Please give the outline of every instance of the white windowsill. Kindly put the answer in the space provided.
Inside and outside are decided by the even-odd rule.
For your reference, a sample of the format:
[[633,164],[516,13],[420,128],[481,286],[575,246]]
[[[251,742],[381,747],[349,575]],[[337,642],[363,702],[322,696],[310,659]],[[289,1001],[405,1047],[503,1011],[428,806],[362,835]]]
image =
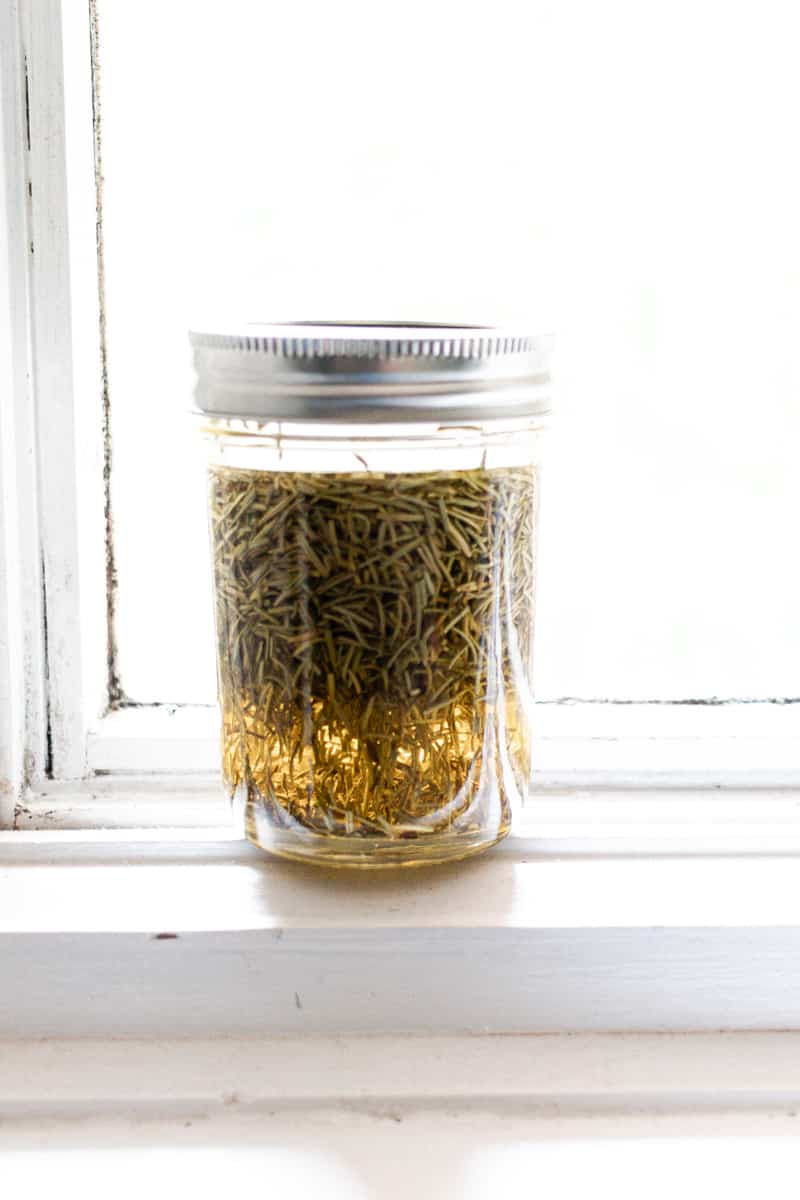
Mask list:
[[130,709],[105,718],[94,735],[92,759],[98,775],[83,783],[50,783],[18,806],[15,832],[0,834],[0,969],[16,986],[0,996],[0,1036],[173,1036],[392,1033],[438,1034],[800,1029],[800,771],[799,706],[541,705],[537,789],[507,840],[481,859],[432,871],[378,875],[323,872],[270,859],[236,838],[213,766],[218,755],[215,710]]
[[395,1120],[416,1110],[475,1113],[485,1122],[486,1107],[501,1116],[568,1117],[654,1113],[766,1113],[800,1108],[800,1063],[796,1033],[738,1033],[732,1034],[645,1035],[429,1036],[297,1036],[216,1039],[28,1041],[4,1042],[0,1100],[0,1117],[42,1121],[97,1116],[145,1121],[268,1116],[282,1109],[297,1117],[298,1111],[329,1107],[340,1114],[354,1111]]
[[370,1196],[388,1200],[461,1200],[502,1196],[508,1200],[529,1200],[532,1192],[565,1199],[585,1195],[640,1200],[644,1189],[650,1197],[710,1194],[746,1200],[765,1188],[775,1200],[796,1196],[797,1114],[800,1104],[797,1034],[741,1034],[494,1037],[309,1037],[5,1042],[0,1077],[0,1150],[6,1187],[12,1195],[70,1194],[69,1181],[76,1179],[85,1200],[108,1196],[111,1177],[118,1195],[164,1194],[165,1182],[179,1179],[194,1197],[250,1193],[255,1179],[267,1194],[347,1200]]
[[[484,858],[431,871],[377,875],[325,872],[271,860],[223,829],[45,830],[0,834],[0,974],[16,985],[0,994],[0,1037],[187,1036],[266,1034],[512,1033],[800,1028],[800,832],[799,795],[792,787],[727,793],[691,791],[587,793],[542,798],[529,823]],[[632,814],[643,804],[661,809],[648,834]],[[177,781],[140,781],[153,805]]]

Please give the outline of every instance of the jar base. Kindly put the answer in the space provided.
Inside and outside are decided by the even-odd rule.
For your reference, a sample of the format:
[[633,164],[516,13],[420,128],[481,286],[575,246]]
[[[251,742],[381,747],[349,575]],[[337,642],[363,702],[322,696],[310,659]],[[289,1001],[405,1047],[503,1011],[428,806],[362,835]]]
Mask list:
[[249,821],[245,831],[249,841],[268,853],[284,859],[313,864],[321,867],[366,870],[413,868],[447,864],[479,854],[501,841],[508,834],[510,826],[506,824],[493,834],[482,833],[438,834],[428,838],[398,839],[380,838],[353,838],[309,834],[303,838],[260,823],[258,829]]

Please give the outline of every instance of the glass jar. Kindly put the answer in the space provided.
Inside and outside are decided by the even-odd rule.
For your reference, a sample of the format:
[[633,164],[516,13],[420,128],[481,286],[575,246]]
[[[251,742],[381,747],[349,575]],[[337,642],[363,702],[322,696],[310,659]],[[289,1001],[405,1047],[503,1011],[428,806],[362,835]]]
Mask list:
[[549,403],[549,341],[482,327],[293,324],[191,334],[197,377],[196,402],[208,448],[211,539],[214,569],[224,783],[249,839],[273,854],[330,865],[368,867],[429,864],[467,857],[502,839],[531,784],[532,657],[540,442]]

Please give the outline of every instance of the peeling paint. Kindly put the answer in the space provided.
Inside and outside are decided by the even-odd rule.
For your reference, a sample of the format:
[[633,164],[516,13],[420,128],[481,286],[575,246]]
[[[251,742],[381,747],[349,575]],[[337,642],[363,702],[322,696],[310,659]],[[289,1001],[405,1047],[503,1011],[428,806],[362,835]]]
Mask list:
[[31,149],[31,131],[30,108],[30,90],[28,60],[27,55],[24,55],[24,98],[25,118],[26,142],[28,153]]
[[44,552],[41,556],[40,574],[42,599],[42,623],[43,653],[45,672],[44,705],[45,709],[45,751],[44,774],[46,778],[52,778],[53,772],[53,731],[49,669],[50,655],[48,627],[47,584],[47,573]]
[[107,343],[105,269],[103,229],[103,170],[101,124],[101,80],[97,0],[89,0],[92,84],[92,104],[94,143],[97,266],[99,309],[99,335],[102,396],[103,467],[107,617],[106,662],[108,708],[113,709],[119,708],[125,699],[119,676],[116,634],[116,606],[118,583],[114,551],[112,497],[111,492],[112,463],[111,414]]

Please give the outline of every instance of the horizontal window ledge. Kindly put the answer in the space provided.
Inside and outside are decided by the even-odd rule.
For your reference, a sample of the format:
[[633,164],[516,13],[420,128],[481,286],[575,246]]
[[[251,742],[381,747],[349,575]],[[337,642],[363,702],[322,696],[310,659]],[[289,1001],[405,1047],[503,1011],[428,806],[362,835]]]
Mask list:
[[[540,702],[534,706],[535,762],[542,781],[551,783],[578,776],[592,783],[596,776],[610,773],[627,780],[645,773],[656,779],[680,774],[696,783],[716,784],[735,774],[745,784],[761,773],[790,773],[800,783],[800,702],[621,703],[607,702]],[[101,719],[89,733],[88,754],[90,769],[98,773],[214,771],[219,766],[219,719],[217,707],[153,705],[120,709]]]
[[519,1115],[565,1115],[783,1111],[800,1107],[800,1074],[797,1033],[651,1035],[413,1036],[404,1035],[240,1037],[161,1040],[135,1039],[18,1040],[4,1043],[0,1099],[0,1119],[19,1121],[122,1117],[139,1122],[257,1115],[282,1109],[294,1114],[327,1107],[399,1120],[420,1108],[429,1117],[437,1107],[472,1115],[483,1137],[487,1110],[507,1119]]
[[0,1036],[182,1036],[226,1033],[510,1033],[798,1028],[797,997],[800,986],[800,863],[795,856],[606,854],[533,854],[523,838],[511,839],[481,859],[428,871],[374,875],[324,872],[269,859],[230,835],[220,839],[201,831],[153,834],[7,833],[0,836],[0,972],[15,984],[0,996]]
[[[574,773],[548,779],[543,775],[515,821],[511,836],[491,853],[494,857],[642,855],[782,855],[800,853],[800,780],[787,770],[753,772],[749,779],[736,772],[725,773],[724,782],[709,783],[675,772],[663,776],[641,771],[621,778],[616,772]],[[217,773],[159,773],[139,775],[109,774],[78,783],[49,781],[38,791],[28,793],[15,811],[15,829],[28,834],[75,833],[78,842],[140,839],[152,843],[237,842],[229,806]]]

